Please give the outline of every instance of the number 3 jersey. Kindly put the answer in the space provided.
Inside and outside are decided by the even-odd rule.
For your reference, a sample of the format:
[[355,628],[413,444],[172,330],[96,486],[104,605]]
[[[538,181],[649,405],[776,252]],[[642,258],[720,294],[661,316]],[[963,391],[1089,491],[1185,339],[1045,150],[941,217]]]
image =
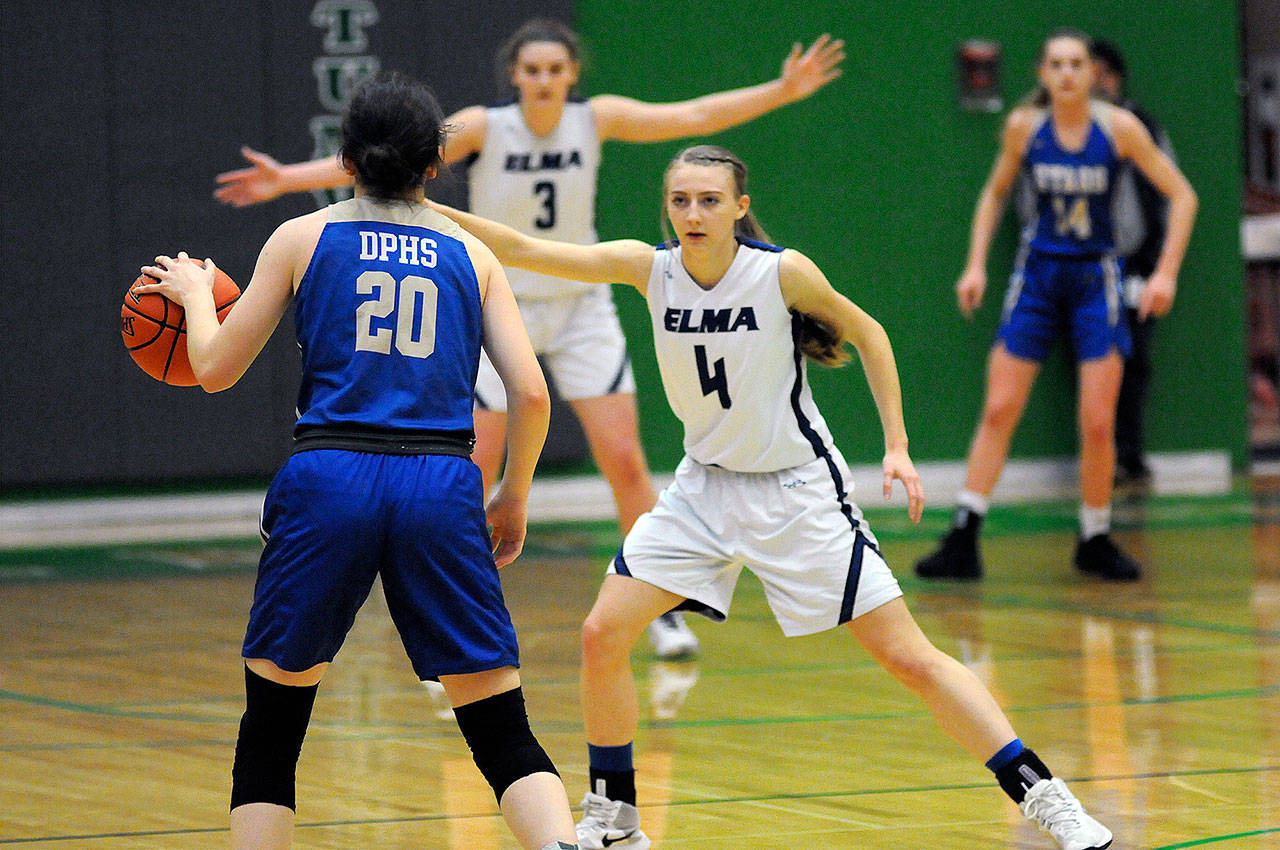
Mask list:
[[457,224],[421,204],[359,197],[332,205],[308,267],[294,297],[295,328],[302,355],[302,377],[298,399],[299,429],[315,426],[366,429],[471,431],[473,395],[482,338],[481,301],[477,277]]
[[1078,151],[1066,150],[1059,141],[1048,109],[1040,111],[1025,152],[1023,167],[1035,197],[1036,217],[1029,224],[1031,249],[1046,254],[1080,256],[1100,256],[1113,252],[1112,199],[1120,159],[1117,155],[1111,129],[1112,106],[1092,100],[1090,125],[1084,146]]
[[[601,144],[590,104],[579,101],[568,101],[556,128],[546,136],[536,136],[526,123],[518,103],[485,109],[486,131],[482,149],[469,166],[468,178],[471,212],[498,221],[528,235],[577,244],[592,244],[598,241],[594,222],[597,173],[601,156]],[[578,294],[593,286],[508,267],[507,274],[515,295],[520,298],[551,298]]]
[[739,472],[769,472],[798,466],[835,452],[829,430],[813,400],[807,379],[805,360],[795,341],[793,317],[783,299],[778,272],[782,248],[740,239],[736,256],[721,280],[708,290],[698,285],[684,268],[679,246],[657,248],[646,292],[661,377],[669,403],[684,427],[684,452],[696,462]]

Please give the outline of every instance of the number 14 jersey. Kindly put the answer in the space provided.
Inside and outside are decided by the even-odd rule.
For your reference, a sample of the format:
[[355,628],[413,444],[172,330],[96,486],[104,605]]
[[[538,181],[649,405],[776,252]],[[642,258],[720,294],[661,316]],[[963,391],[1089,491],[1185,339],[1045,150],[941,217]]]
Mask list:
[[1089,130],[1084,145],[1078,150],[1067,149],[1059,142],[1050,111],[1040,110],[1024,156],[1024,169],[1035,196],[1037,217],[1030,222],[1030,249],[1046,254],[1099,257],[1113,252],[1112,203],[1116,175],[1120,164],[1111,131],[1112,106],[1093,100]]
[[682,264],[680,246],[657,248],[646,292],[661,377],[669,404],[684,426],[684,451],[693,461],[738,472],[771,472],[798,466],[835,452],[830,433],[814,402],[807,379],[805,359],[794,340],[794,320],[782,297],[778,268],[783,248],[740,239],[735,258],[721,280],[707,290],[694,281]]

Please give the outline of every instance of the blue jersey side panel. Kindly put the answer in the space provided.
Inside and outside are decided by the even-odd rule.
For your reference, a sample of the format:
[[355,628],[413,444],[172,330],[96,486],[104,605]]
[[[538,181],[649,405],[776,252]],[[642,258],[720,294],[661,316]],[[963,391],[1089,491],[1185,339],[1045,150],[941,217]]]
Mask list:
[[1037,217],[1030,243],[1031,249],[1047,254],[1079,256],[1108,254],[1113,251],[1114,241],[1111,214],[1112,197],[1119,163],[1113,142],[1095,117],[1092,121],[1084,147],[1078,151],[1066,150],[1059,144],[1050,115],[1043,122],[1030,141],[1024,159],[1024,168],[1035,193]]
[[422,226],[376,221],[331,221],[325,226],[295,300],[295,325],[303,360],[303,376],[298,398],[299,426],[347,426],[415,430],[472,430],[473,396],[482,336],[480,293],[474,269],[462,241]]

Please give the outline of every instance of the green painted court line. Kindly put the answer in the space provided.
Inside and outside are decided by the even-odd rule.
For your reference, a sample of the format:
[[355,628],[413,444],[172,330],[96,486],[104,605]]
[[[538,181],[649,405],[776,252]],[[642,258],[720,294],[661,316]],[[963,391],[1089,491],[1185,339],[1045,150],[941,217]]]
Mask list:
[[[932,717],[926,708],[906,711],[850,713],[746,718],[710,718],[679,720],[641,720],[640,729],[714,728],[885,720],[906,720]],[[1064,711],[1078,711],[1101,707],[1131,707],[1219,701],[1268,699],[1280,695],[1279,685],[1245,689],[1151,697],[1137,697],[1105,702],[1076,702],[1007,707],[1006,712],[1012,714]],[[84,714],[177,722],[231,724],[239,720],[234,716],[199,715],[123,709],[117,706],[77,703],[4,690],[0,690],[0,701],[6,700]],[[313,728],[412,730],[430,731],[437,728],[435,723],[359,723],[346,720],[332,723],[317,721]],[[549,721],[534,724],[538,730],[553,734],[581,731],[581,722]],[[391,740],[406,736],[371,732],[353,732],[337,736],[334,740]],[[41,749],[40,745],[7,745],[0,747],[0,752],[15,752]],[[142,746],[125,742],[117,746]],[[422,735],[412,735],[416,739],[421,740]],[[73,743],[64,748],[76,748]]]
[[[642,720],[640,728],[701,728],[836,722],[859,722],[869,720],[902,720],[933,717],[925,708],[907,711],[876,713],[847,713],[843,714],[746,718],[715,718],[680,720]],[[1131,707],[1226,700],[1254,700],[1280,696],[1280,685],[1255,688],[1207,693],[1130,698],[1105,702],[1080,702],[1025,706],[1011,706],[1005,708],[1006,713],[1015,714],[1061,711],[1078,711],[1102,707]]]
[[[959,783],[875,789],[854,789],[673,800],[663,805],[672,807],[833,798],[845,798],[955,791],[998,791],[991,781],[978,783]],[[497,818],[501,815],[496,809],[492,811],[455,814],[435,814],[295,823],[295,829],[401,824],[461,820]],[[14,844],[74,840],[107,840],[125,838],[227,833],[229,828],[190,828],[184,829],[48,836],[24,838],[0,839],[0,844]],[[1280,765],[1253,768],[1228,768],[1105,776],[1065,778],[1070,783],[1084,783],[1215,775],[1254,774],[1280,770]],[[1172,850],[1232,839],[1280,832],[1279,828],[1213,838],[1158,848],[1152,850]],[[643,810],[657,805],[642,805],[638,807]]]
[[2,689],[0,689],[0,701],[17,702],[76,713],[137,719],[158,720],[199,723],[218,722],[238,722],[238,718],[218,718],[207,716],[144,710],[126,709],[111,705],[80,703]]
[[1178,848],[1189,848],[1238,839],[1280,833],[1280,827],[1212,837],[1180,843],[1160,846],[1151,850],[1178,850]]
[[1073,614],[1129,622],[1199,631],[1206,631],[1256,639],[1280,640],[1280,630],[1255,628],[1248,626],[1208,622],[1187,618],[1145,611],[1121,611],[1090,605],[1076,604],[1064,601],[1012,594],[984,594],[981,598],[981,604]]
[[[259,541],[253,536],[205,541],[160,541],[120,544],[32,547],[0,551],[0,582],[24,582],[77,579],[83,580],[251,569],[256,564]],[[1247,492],[1202,496],[1154,496],[1139,502],[1116,501],[1116,529],[1141,529],[1151,531],[1239,526],[1268,521],[1266,505]],[[604,560],[613,555],[621,541],[616,522],[605,520],[532,524],[525,552],[534,557],[585,557]],[[1001,536],[1072,532],[1077,526],[1077,505],[1073,500],[996,505],[984,524],[984,535]],[[863,510],[879,538],[890,542],[932,540],[948,528],[950,511],[930,510],[918,527],[904,520],[901,509],[875,506]],[[243,564],[219,564],[197,570],[154,556],[176,550],[205,551],[212,549],[245,549]]]

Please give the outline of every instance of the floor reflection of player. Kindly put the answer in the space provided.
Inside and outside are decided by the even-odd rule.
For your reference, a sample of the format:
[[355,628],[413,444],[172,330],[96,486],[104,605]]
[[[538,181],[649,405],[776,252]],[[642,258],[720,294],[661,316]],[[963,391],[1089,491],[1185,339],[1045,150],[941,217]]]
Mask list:
[[675,720],[699,677],[698,663],[694,661],[658,661],[650,664],[648,670],[649,707],[651,720],[646,730],[645,747],[637,756],[637,774],[643,777],[646,829],[651,841],[659,847],[665,836],[674,783],[677,730],[668,722]]
[[[1262,516],[1253,525],[1252,545],[1255,570],[1251,598],[1254,622],[1257,629],[1258,685],[1259,689],[1274,689],[1280,686],[1280,656],[1275,651],[1275,635],[1280,632],[1280,481],[1274,481],[1254,496],[1261,502],[1255,510]],[[1280,824],[1280,776],[1273,770],[1258,771],[1259,828]],[[1280,711],[1263,712],[1258,738],[1260,758],[1274,761],[1280,758]]]
[[[1085,617],[1082,626],[1083,672],[1083,698],[1085,706],[1086,739],[1091,760],[1090,775],[1111,779],[1097,789],[1099,797],[1109,798],[1109,806],[1118,811],[1144,811],[1145,807],[1137,797],[1136,769],[1129,746],[1129,720],[1121,685],[1114,626],[1110,620]],[[1131,842],[1140,836],[1128,836]]]

